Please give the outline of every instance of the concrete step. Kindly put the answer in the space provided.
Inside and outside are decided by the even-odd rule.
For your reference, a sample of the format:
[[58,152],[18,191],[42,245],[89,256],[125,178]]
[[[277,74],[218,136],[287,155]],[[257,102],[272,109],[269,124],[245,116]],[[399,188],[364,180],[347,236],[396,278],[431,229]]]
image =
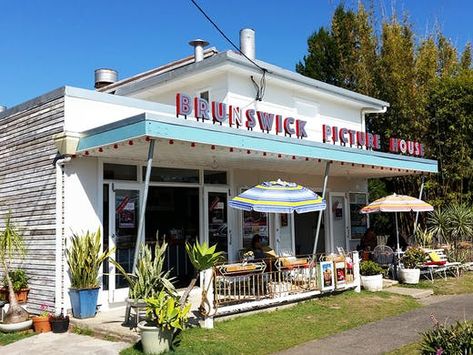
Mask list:
[[400,283],[396,280],[388,279],[383,279],[383,289],[385,289],[389,287],[395,286],[396,285]]
[[402,287],[394,286],[386,289],[385,291],[390,292],[396,294],[404,295],[412,297],[416,299],[421,299],[429,297],[434,294],[432,289],[421,289]]

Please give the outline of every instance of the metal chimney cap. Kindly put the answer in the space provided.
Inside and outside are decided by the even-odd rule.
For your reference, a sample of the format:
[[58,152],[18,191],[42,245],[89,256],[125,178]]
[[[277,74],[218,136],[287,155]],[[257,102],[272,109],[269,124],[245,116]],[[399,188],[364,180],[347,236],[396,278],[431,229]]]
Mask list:
[[206,41],[202,39],[196,39],[189,42],[189,45],[194,46],[192,47],[200,46],[204,47],[209,45],[209,42]]
[[118,72],[115,70],[106,68],[102,68],[100,69],[96,69],[95,72],[95,88],[98,89],[100,88],[116,82],[118,79]]

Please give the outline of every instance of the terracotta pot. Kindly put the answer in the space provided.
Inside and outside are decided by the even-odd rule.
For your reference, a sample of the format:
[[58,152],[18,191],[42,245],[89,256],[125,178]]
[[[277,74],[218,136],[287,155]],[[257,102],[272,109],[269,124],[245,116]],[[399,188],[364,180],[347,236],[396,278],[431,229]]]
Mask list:
[[33,322],[33,325],[35,332],[40,333],[47,332],[51,331],[51,324],[50,326],[49,316],[36,316],[32,318]]
[[[30,288],[23,288],[16,292],[15,293],[17,300],[17,301],[19,304],[23,304],[27,302],[28,298],[28,293],[29,295]],[[6,300],[9,304],[9,294],[8,289],[4,288],[2,288],[0,289],[0,293],[3,297],[2,298]]]

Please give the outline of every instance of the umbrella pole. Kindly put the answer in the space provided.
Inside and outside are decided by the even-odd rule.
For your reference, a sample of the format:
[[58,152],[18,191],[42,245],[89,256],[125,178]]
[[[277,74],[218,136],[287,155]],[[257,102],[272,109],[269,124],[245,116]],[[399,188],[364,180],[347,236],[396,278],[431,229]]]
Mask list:
[[399,252],[400,248],[399,239],[399,230],[398,223],[397,212],[395,212],[395,218],[396,230],[397,246],[396,252]]
[[[323,212],[321,209],[319,212],[317,224],[316,234],[315,241],[313,249],[313,254],[315,255],[316,253],[318,241],[319,234],[321,226]],[[328,177],[330,168],[330,161],[327,161],[326,164],[325,171],[323,188],[322,193],[322,199],[325,199],[326,190],[328,181]]]

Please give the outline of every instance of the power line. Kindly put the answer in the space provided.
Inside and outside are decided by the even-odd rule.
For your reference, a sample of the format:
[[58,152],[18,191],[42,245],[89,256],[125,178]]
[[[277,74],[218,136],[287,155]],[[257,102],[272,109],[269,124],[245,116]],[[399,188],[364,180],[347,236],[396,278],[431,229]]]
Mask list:
[[195,0],[190,0],[194,5],[204,16],[215,28],[235,49],[249,61],[264,73],[263,74],[264,76],[267,71],[268,70],[264,68],[259,65],[253,60],[240,50],[240,48],[234,44],[234,42],[230,40],[230,39],[218,26],[206,13],[197,3]]

